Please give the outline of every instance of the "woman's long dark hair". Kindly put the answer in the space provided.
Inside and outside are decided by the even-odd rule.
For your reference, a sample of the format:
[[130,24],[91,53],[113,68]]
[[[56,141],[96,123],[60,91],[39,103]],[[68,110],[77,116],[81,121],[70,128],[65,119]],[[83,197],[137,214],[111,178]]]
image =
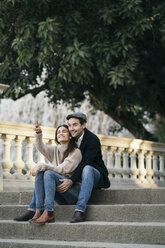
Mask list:
[[[77,145],[74,138],[72,137],[69,142],[68,146],[65,152],[64,151],[64,156],[62,161],[64,161],[64,160],[70,153],[74,151],[75,148],[77,148]],[[69,131],[68,125],[64,124],[61,125],[56,128],[55,136],[55,140],[58,145],[59,143],[57,137],[58,130],[60,127],[64,127],[65,128]],[[70,131],[69,134],[71,137]]]

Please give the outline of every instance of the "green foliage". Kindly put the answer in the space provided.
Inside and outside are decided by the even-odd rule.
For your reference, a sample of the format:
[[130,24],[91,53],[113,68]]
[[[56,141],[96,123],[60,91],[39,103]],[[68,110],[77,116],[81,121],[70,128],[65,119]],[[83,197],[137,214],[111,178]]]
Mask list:
[[[16,99],[28,93],[35,95],[45,89],[51,102],[56,103],[61,100],[74,106],[81,103],[87,95],[92,105],[97,109],[102,110],[109,115],[123,127],[127,128],[137,138],[154,139],[154,136],[145,129],[144,125],[148,123],[154,123],[156,114],[165,117],[165,68],[164,64],[165,50],[165,4],[163,0],[156,1],[140,0],[106,0],[102,1],[92,0],[81,1],[73,0],[1,0],[0,5],[0,73],[1,83],[10,85],[3,95]],[[41,77],[42,71],[46,69],[46,78],[43,85],[38,85],[37,76]]]
[[159,141],[160,142],[164,142],[165,144],[165,122],[162,120],[157,120],[155,124],[155,134],[154,132],[155,137],[157,137]]

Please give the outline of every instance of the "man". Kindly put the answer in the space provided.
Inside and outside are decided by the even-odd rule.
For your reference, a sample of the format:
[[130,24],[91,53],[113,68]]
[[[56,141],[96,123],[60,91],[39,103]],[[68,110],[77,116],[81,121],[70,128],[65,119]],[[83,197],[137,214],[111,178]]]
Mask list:
[[[62,179],[54,178],[57,182],[57,193],[55,197],[55,201],[60,204],[76,204],[74,214],[70,222],[73,223],[85,221],[85,214],[87,206],[88,201],[90,198],[93,189],[107,188],[110,186],[110,182],[108,178],[108,172],[102,159],[101,148],[100,142],[97,136],[91,132],[86,128],[86,124],[87,120],[86,115],[80,112],[76,112],[67,116],[69,130],[71,134],[77,141],[77,145],[80,149],[82,154],[82,160],[74,172],[72,176],[68,179]],[[23,216],[17,217],[13,220],[20,221],[26,221],[32,218],[34,214],[35,208],[35,190],[34,192],[33,199],[29,206],[28,210]]]

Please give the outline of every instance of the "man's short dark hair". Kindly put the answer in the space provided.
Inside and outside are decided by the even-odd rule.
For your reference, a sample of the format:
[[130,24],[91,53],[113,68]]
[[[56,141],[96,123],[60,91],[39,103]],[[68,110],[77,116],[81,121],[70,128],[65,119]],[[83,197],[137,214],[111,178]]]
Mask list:
[[79,119],[81,125],[82,125],[87,122],[85,120],[81,118],[76,118]]

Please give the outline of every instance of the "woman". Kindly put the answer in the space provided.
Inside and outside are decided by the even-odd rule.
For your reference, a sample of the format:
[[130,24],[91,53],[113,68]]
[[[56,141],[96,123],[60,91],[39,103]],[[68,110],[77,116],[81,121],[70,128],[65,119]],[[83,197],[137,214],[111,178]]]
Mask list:
[[[31,172],[31,176],[36,174],[35,183],[36,205],[36,211],[34,217],[30,221],[30,223],[41,224],[54,221],[55,217],[54,212],[54,201],[56,190],[56,182],[52,180],[47,180],[52,173],[57,173],[65,177],[70,177],[80,162],[82,158],[80,150],[78,149],[74,139],[71,136],[68,129],[68,126],[64,124],[57,127],[55,135],[55,140],[58,145],[52,146],[45,145],[42,140],[42,131],[37,121],[34,130],[36,132],[35,137],[35,141],[36,147],[45,157],[51,164],[45,163],[39,163]],[[45,202],[45,208],[44,205],[44,200]]]

